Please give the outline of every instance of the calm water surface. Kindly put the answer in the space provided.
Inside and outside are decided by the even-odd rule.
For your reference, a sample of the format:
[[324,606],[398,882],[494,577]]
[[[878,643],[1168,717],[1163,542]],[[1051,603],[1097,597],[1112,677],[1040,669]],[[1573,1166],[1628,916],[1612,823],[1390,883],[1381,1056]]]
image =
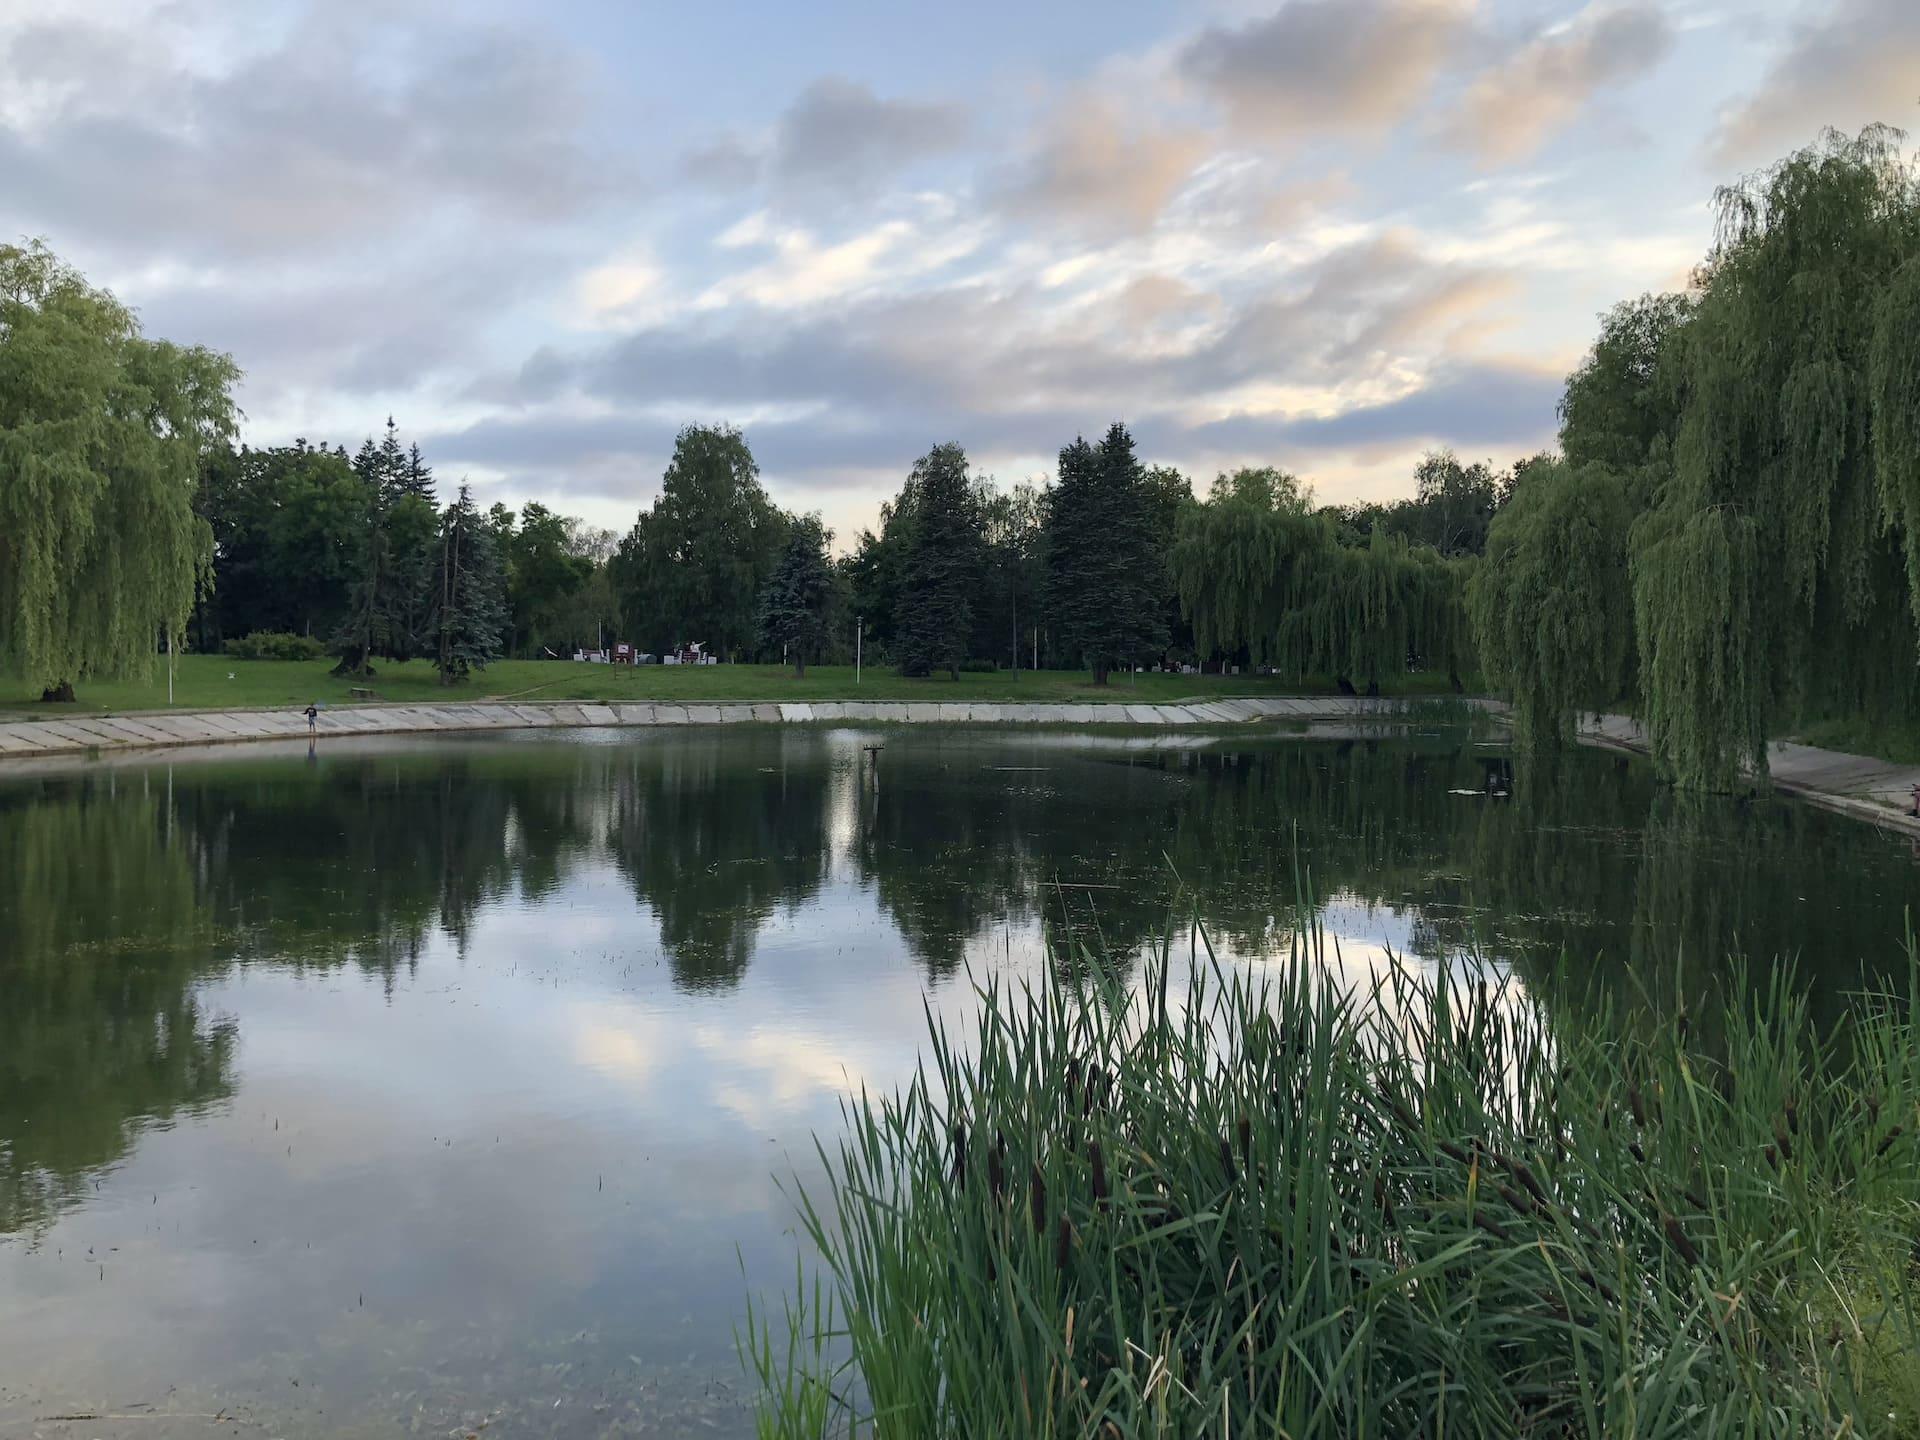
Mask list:
[[963,732],[731,730],[343,743],[0,777],[0,1435],[355,1435],[750,1434],[732,1334],[747,1289],[790,1281],[797,1247],[777,1175],[813,1174],[811,1133],[834,1130],[847,1087],[901,1082],[917,1056],[924,996],[944,1015],[968,1009],[967,969],[1035,974],[1046,916],[1135,954],[1165,928],[1182,880],[1222,950],[1253,961],[1286,953],[1290,907],[1306,874],[1346,963],[1480,953],[1552,996],[1593,975],[1626,988],[1722,983],[1727,952],[1794,953],[1819,1008],[1829,1011],[1868,966],[1890,965],[1920,878],[1908,843],[1786,801],[1684,803],[1658,791],[1640,764],[1590,751],[1487,799],[1498,752],[1455,734],[1333,741],[1274,736],[1123,740]]

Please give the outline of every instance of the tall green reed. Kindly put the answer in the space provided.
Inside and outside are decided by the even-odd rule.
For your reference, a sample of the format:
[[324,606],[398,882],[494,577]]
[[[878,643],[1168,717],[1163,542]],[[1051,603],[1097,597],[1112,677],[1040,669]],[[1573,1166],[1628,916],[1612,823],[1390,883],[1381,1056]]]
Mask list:
[[1163,947],[1130,984],[1096,954],[1061,955],[1038,985],[984,984],[975,1029],[960,1037],[929,1015],[926,1056],[903,1092],[849,1099],[825,1194],[795,1193],[821,1268],[773,1315],[753,1307],[741,1349],[760,1386],[760,1434],[769,1437],[1117,1436],[1156,1435],[1676,1437],[1919,1433],[1914,1266],[1920,1207],[1920,961],[1909,938],[1906,989],[1860,996],[1842,1035],[1815,1035],[1787,968],[1735,988],[1710,1056],[1695,1043],[1686,1011],[1630,1024],[1603,999],[1551,1008],[1493,974],[1389,966],[1366,986],[1343,985],[1308,934],[1288,964],[1253,970],[1216,961],[1199,930],[1190,961]]

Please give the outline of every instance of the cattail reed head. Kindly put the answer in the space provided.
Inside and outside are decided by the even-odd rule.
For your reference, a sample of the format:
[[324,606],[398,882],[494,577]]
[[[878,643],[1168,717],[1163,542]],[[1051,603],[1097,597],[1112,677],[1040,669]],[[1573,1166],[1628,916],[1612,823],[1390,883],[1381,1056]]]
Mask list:
[[1395,1223],[1395,1215],[1391,1195],[1383,1173],[1376,1172],[1373,1181],[1373,1197],[1386,1223],[1390,1226]]
[[1879,1143],[1875,1152],[1875,1159],[1883,1158],[1904,1132],[1904,1126],[1896,1123]]
[[1800,1133],[1799,1116],[1796,1097],[1790,1093],[1785,1099],[1784,1108],[1784,1116],[1789,1133],[1796,1136]]
[[1055,1253],[1056,1269],[1064,1272],[1070,1264],[1073,1233],[1071,1224],[1064,1211],[1058,1222]]
[[1242,1161],[1251,1171],[1252,1166],[1251,1153],[1252,1135],[1249,1117],[1243,1113],[1239,1118],[1237,1124],[1237,1135]]
[[1784,1129],[1780,1126],[1776,1125],[1774,1132],[1774,1139],[1780,1155],[1783,1160],[1791,1162],[1793,1155],[1791,1143]]
[[963,1190],[966,1182],[967,1132],[964,1120],[955,1120],[953,1127],[953,1179]]
[[1637,1085],[1630,1081],[1626,1091],[1630,1109],[1636,1125],[1644,1129],[1647,1124],[1646,1109],[1643,1097]]
[[1643,1165],[1647,1163],[1647,1157],[1643,1149],[1637,1140],[1629,1141],[1628,1148],[1630,1153],[1637,1162]]
[[990,1193],[995,1203],[1000,1200],[1004,1192],[1005,1179],[1004,1174],[1005,1142],[1003,1134],[997,1134],[996,1144],[988,1150],[988,1177]]
[[1548,1197],[1542,1186],[1530,1168],[1524,1162],[1517,1160],[1509,1160],[1508,1167],[1521,1186],[1538,1202],[1543,1205],[1547,1203]]
[[1036,1235],[1045,1235],[1047,1210],[1045,1182],[1036,1164],[1031,1168],[1030,1187],[1031,1218]]
[[1098,1141],[1089,1142],[1088,1151],[1091,1167],[1092,1192],[1096,1205],[1104,1207],[1108,1195],[1107,1180],[1102,1149]]
[[1661,1218],[1662,1228],[1669,1245],[1690,1268],[1699,1266],[1701,1255],[1676,1218],[1663,1212]]
[[1226,1174],[1229,1186],[1236,1183],[1238,1178],[1238,1168],[1235,1161],[1232,1146],[1224,1135],[1219,1141],[1219,1151],[1222,1167]]

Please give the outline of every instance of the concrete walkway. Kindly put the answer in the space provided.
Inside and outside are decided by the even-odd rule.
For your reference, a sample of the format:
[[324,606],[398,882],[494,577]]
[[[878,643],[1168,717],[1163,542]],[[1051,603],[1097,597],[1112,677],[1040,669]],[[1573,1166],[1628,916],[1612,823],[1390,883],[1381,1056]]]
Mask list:
[[[1920,783],[1920,766],[1905,765],[1778,740],[1769,746],[1769,766],[1774,786],[1820,806],[1920,836],[1920,820],[1911,816],[1913,786]],[[1644,731],[1633,718],[1606,714],[1581,725],[1580,736],[1586,742],[1645,755],[1650,750]]]
[[[735,704],[457,703],[434,706],[380,705],[328,708],[320,712],[317,731],[324,736],[547,728],[630,727],[731,724],[904,723],[1170,727],[1217,726],[1274,720],[1335,720],[1399,714],[1410,701],[1331,696],[1321,697],[1234,699],[1182,704],[973,704],[900,702],[740,703]],[[132,714],[118,717],[68,717],[0,722],[0,767],[11,757],[73,756],[167,746],[199,746],[249,740],[303,739],[308,731],[302,710]]]

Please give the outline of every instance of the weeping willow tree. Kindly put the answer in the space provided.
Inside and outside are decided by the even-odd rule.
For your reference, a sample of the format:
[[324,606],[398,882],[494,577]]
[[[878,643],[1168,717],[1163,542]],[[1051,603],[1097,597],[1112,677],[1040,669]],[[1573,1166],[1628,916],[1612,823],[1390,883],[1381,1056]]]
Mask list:
[[1470,561],[1446,559],[1430,548],[1376,530],[1361,546],[1342,544],[1332,519],[1296,503],[1218,492],[1183,515],[1170,562],[1181,603],[1201,654],[1247,652],[1251,663],[1298,675],[1323,674],[1376,691],[1381,677],[1400,673],[1411,663],[1446,671],[1456,680],[1469,663],[1472,650],[1462,600]]
[[1618,699],[1630,683],[1632,616],[1629,600],[1627,536],[1634,517],[1624,480],[1598,464],[1579,467],[1557,460],[1534,466],[1492,523],[1485,554],[1466,586],[1466,602],[1484,675],[1513,701],[1516,727],[1523,741],[1539,749],[1570,741],[1577,712],[1600,708]]
[[1916,421],[1920,335],[1920,188],[1898,132],[1875,126],[1852,138],[1833,134],[1720,196],[1717,245],[1699,275],[1697,304],[1679,334],[1678,417],[1669,474],[1632,532],[1630,569],[1642,673],[1644,719],[1658,762],[1682,786],[1724,790],[1767,773],[1767,737],[1802,720],[1846,713],[1887,721],[1909,712],[1916,697],[1916,614],[1920,614],[1920,421]]
[[161,636],[179,634],[202,584],[210,577],[211,531],[192,508],[200,458],[208,446],[231,437],[235,415],[229,392],[239,373],[227,356],[144,338],[132,313],[109,294],[90,286],[42,245],[0,246],[0,670],[16,672],[52,698],[71,698],[71,682],[92,676],[140,673],[151,665]]

